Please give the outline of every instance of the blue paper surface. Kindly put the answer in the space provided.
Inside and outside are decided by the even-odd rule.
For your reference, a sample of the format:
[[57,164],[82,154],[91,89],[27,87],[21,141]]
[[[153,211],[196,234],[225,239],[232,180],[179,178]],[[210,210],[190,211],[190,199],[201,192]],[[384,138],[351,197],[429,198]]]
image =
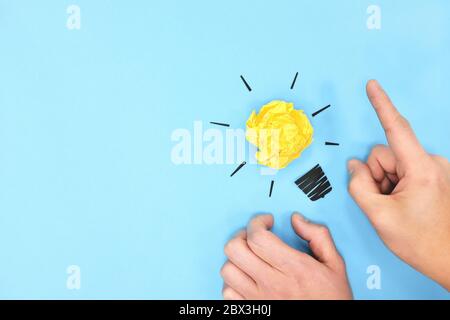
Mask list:
[[[218,272],[225,259],[222,249],[228,238],[256,213],[274,213],[276,233],[290,244],[299,245],[290,225],[290,213],[298,210],[310,219],[328,225],[345,260],[355,299],[449,299],[449,293],[399,260],[385,247],[365,217],[347,193],[346,161],[352,157],[365,158],[373,145],[386,142],[383,132],[365,94],[365,81],[376,77],[385,87],[401,112],[408,118],[428,152],[449,155],[450,1],[376,0],[382,11],[381,30],[367,29],[369,1],[255,1],[55,1],[0,1],[0,298],[161,298],[212,299],[221,298],[222,281]],[[274,176],[262,175],[258,166],[249,164],[232,178],[228,177],[237,165],[175,165],[171,160],[173,130],[185,128],[193,133],[194,121],[202,121],[203,129],[227,130],[207,124],[210,120],[228,123],[234,128],[243,128],[251,111],[275,98],[290,101],[309,114],[328,104],[333,106],[311,120],[315,129],[314,142],[302,157]],[[293,184],[296,179],[319,163],[335,189],[324,199],[313,203]],[[382,290],[368,290],[366,283],[370,264],[380,266]],[[68,290],[66,268],[71,265],[80,266],[81,289]],[[68,5],[80,6],[81,29],[67,29]],[[243,74],[253,90],[249,93],[239,77]],[[294,90],[289,90],[295,73],[300,72]],[[271,180],[275,180],[272,198],[267,197]],[[324,146],[325,141],[339,142],[340,146]]]

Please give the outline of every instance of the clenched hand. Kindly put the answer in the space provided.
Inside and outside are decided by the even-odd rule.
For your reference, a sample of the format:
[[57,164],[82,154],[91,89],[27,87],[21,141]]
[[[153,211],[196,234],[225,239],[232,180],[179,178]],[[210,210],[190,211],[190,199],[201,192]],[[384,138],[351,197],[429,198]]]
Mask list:
[[309,222],[298,214],[293,214],[292,219],[292,226],[297,235],[308,242],[314,257],[290,247],[273,234],[270,230],[273,225],[273,217],[269,215],[261,215],[252,219],[245,230],[240,232],[237,236],[227,243],[225,247],[225,253],[228,259],[221,271],[224,282],[223,297],[230,300],[250,299],[352,299],[352,294],[347,279],[345,265],[334,244],[329,232],[326,227]]

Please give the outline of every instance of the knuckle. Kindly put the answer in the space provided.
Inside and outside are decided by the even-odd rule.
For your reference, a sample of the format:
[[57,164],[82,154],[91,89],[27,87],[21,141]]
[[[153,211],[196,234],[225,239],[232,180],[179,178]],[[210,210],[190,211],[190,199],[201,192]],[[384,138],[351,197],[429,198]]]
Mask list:
[[369,219],[372,224],[377,231],[380,232],[384,233],[388,230],[393,229],[391,228],[392,222],[391,224],[392,216],[391,212],[381,210],[376,214],[370,214]]
[[329,237],[330,235],[329,229],[326,226],[320,225],[317,228],[317,233],[322,237]]
[[446,182],[446,175],[444,171],[438,166],[436,166],[432,171],[430,175],[429,182],[427,182],[431,185],[435,185],[433,186],[438,187],[448,184]]
[[341,274],[346,274],[346,264],[343,258],[339,255],[338,256],[337,263],[336,267],[338,272],[343,273]]
[[392,134],[392,126],[386,126],[385,128],[385,132],[387,136],[393,135]]
[[226,287],[222,289],[222,294],[223,298],[228,299],[232,297],[233,296],[233,292],[231,288],[227,287]]
[[353,177],[350,181],[348,185],[348,192],[353,196],[355,195],[358,189],[358,182],[356,177]]
[[406,118],[404,118],[401,114],[397,114],[392,120],[385,128],[386,133],[389,135],[393,134],[393,131],[397,130],[401,130],[403,131],[408,130],[412,129],[411,128],[410,124]]
[[239,246],[239,240],[235,238],[231,240],[225,245],[224,250],[225,254],[228,256],[232,255],[238,250]]
[[404,129],[409,129],[411,127],[409,121],[404,117],[402,115],[398,114],[396,117],[394,122],[399,128]]
[[354,187],[352,186],[353,184],[353,180],[351,180],[348,185],[347,189],[349,193],[349,194],[353,196]]
[[327,227],[326,227],[323,225],[318,225],[316,229],[316,234],[318,238],[322,239],[329,238],[330,236],[330,232]]
[[299,272],[305,264],[305,260],[304,253],[300,253],[302,254],[295,255],[292,257],[291,258],[291,265],[293,268],[293,270],[292,271],[296,273],[297,277],[302,278],[304,274],[303,272]]
[[375,157],[379,154],[384,151],[385,147],[385,146],[381,144],[376,144],[378,145],[375,145],[372,149],[370,153],[369,158],[374,157]]
[[220,271],[220,276],[221,274],[222,278],[226,278],[230,273],[232,270],[232,266],[230,262],[226,262],[222,267]]
[[251,246],[253,245],[260,246],[264,243],[265,243],[268,238],[269,234],[270,233],[266,230],[260,230],[253,232],[249,235],[248,240],[249,245]]
[[345,270],[346,268],[346,264],[344,259],[339,252],[336,251],[336,260],[338,267],[339,265],[340,270]]

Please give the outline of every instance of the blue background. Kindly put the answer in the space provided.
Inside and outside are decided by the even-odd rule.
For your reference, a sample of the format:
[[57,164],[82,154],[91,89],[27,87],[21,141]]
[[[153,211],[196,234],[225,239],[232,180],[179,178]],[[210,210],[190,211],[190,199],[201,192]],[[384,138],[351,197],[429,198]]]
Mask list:
[[[81,9],[81,31],[66,29],[68,1],[12,1],[0,0],[0,298],[220,298],[222,285],[219,270],[224,261],[223,244],[256,213],[272,212],[276,219],[275,232],[292,245],[298,244],[290,225],[290,213],[296,209],[311,219],[328,225],[344,258],[355,297],[364,299],[393,298],[450,298],[446,291],[396,258],[383,244],[347,192],[346,160],[353,156],[364,158],[374,144],[386,142],[382,130],[365,96],[365,81],[371,78],[379,78],[401,111],[408,117],[427,150],[450,157],[449,126],[450,2],[413,0],[341,1],[74,1]],[[194,120],[228,122],[235,128],[243,128],[250,111],[275,98],[293,101],[309,114],[330,102],[332,108],[313,119],[316,140],[298,161],[273,177],[260,175],[258,166],[248,165],[230,180],[229,174],[237,165],[175,165],[171,162],[172,132],[178,128],[192,129]],[[319,162],[334,186],[334,191],[321,201],[311,203],[292,182]],[[379,264],[382,272],[382,290],[366,289],[366,267]],[[366,8],[371,4],[381,5],[382,30],[368,30]],[[81,266],[81,290],[66,289],[66,267],[73,264]],[[249,94],[238,77],[243,74],[254,89]],[[272,198],[267,197],[271,178],[276,181]],[[293,92],[289,88],[296,71],[300,74]],[[325,147],[325,140],[340,142],[340,147]]]

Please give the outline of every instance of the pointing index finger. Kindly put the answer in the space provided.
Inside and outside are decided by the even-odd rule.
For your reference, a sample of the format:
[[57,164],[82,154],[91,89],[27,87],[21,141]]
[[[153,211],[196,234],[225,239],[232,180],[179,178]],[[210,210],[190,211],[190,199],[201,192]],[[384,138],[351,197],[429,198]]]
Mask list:
[[399,160],[408,160],[409,163],[413,159],[419,158],[425,154],[424,150],[417,139],[407,120],[401,115],[393,104],[388,96],[376,80],[370,80],[367,84],[367,94],[371,103],[372,104],[383,127],[389,144]]

